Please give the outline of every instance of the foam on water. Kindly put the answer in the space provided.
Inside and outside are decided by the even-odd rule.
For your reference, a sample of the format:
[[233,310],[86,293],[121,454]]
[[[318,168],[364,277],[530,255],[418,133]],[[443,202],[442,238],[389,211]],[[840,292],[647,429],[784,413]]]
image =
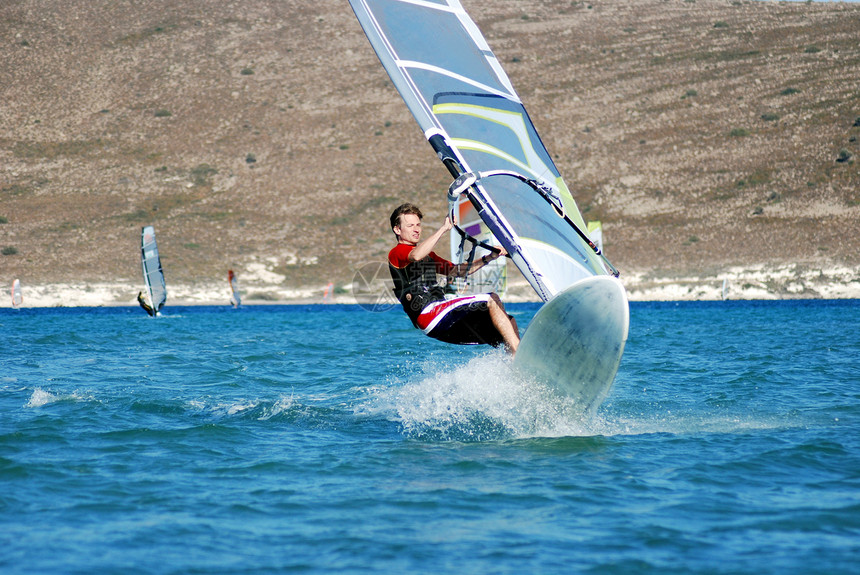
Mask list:
[[195,399],[188,402],[188,406],[194,410],[221,418],[229,418],[239,416],[245,416],[262,421],[268,420],[295,409],[298,405],[293,396],[282,396],[275,399],[238,399],[225,402],[212,402],[202,399]]
[[688,435],[705,433],[728,434],[748,433],[763,430],[785,429],[800,427],[804,424],[794,417],[750,413],[744,414],[721,413],[717,411],[713,413],[674,413],[670,412],[634,415],[602,411],[588,423],[590,430],[597,434],[606,436],[659,434]]
[[53,403],[61,401],[82,401],[91,399],[77,391],[63,395],[58,395],[42,389],[41,387],[36,387],[31,394],[29,399],[24,407],[29,408],[38,408]]

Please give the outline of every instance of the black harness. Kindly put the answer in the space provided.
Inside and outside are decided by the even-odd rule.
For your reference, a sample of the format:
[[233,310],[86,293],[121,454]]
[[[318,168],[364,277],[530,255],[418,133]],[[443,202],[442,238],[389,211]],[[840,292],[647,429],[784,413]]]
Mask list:
[[414,325],[418,328],[417,319],[423,309],[431,303],[444,300],[448,289],[437,282],[437,274],[436,263],[429,255],[423,259],[413,262],[401,269],[395,267],[389,263],[389,268],[394,284],[393,292],[402,305],[404,310]]

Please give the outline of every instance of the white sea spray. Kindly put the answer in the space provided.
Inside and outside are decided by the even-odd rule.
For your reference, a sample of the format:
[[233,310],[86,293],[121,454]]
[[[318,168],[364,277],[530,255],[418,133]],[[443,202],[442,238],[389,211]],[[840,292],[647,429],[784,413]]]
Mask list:
[[580,411],[567,397],[515,370],[509,357],[500,351],[487,351],[460,365],[442,364],[429,360],[416,368],[417,376],[409,381],[394,381],[388,386],[380,386],[373,392],[376,410],[380,412],[388,411],[389,416],[400,424],[408,436],[438,436],[458,440],[477,440],[501,438],[553,437],[591,435],[588,423],[591,419]]
[[57,396],[49,392],[43,390],[37,387],[33,391],[25,407],[32,408],[41,407],[58,400]]

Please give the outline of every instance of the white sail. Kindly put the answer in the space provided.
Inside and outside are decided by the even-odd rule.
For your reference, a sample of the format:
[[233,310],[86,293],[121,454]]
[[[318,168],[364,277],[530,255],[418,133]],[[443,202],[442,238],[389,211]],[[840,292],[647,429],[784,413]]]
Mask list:
[[159,255],[153,226],[144,226],[141,232],[141,261],[144,281],[152,310],[156,314],[162,309],[166,301],[167,293],[165,281]]

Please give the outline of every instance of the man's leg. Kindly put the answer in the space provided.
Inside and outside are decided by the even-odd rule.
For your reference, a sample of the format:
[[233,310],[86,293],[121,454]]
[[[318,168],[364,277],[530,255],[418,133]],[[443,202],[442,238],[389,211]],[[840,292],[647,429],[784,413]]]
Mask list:
[[505,310],[504,305],[496,293],[490,293],[491,298],[488,304],[489,313],[492,322],[504,340],[506,348],[511,355],[515,354],[520,340],[518,328],[516,322],[513,318],[509,318]]

